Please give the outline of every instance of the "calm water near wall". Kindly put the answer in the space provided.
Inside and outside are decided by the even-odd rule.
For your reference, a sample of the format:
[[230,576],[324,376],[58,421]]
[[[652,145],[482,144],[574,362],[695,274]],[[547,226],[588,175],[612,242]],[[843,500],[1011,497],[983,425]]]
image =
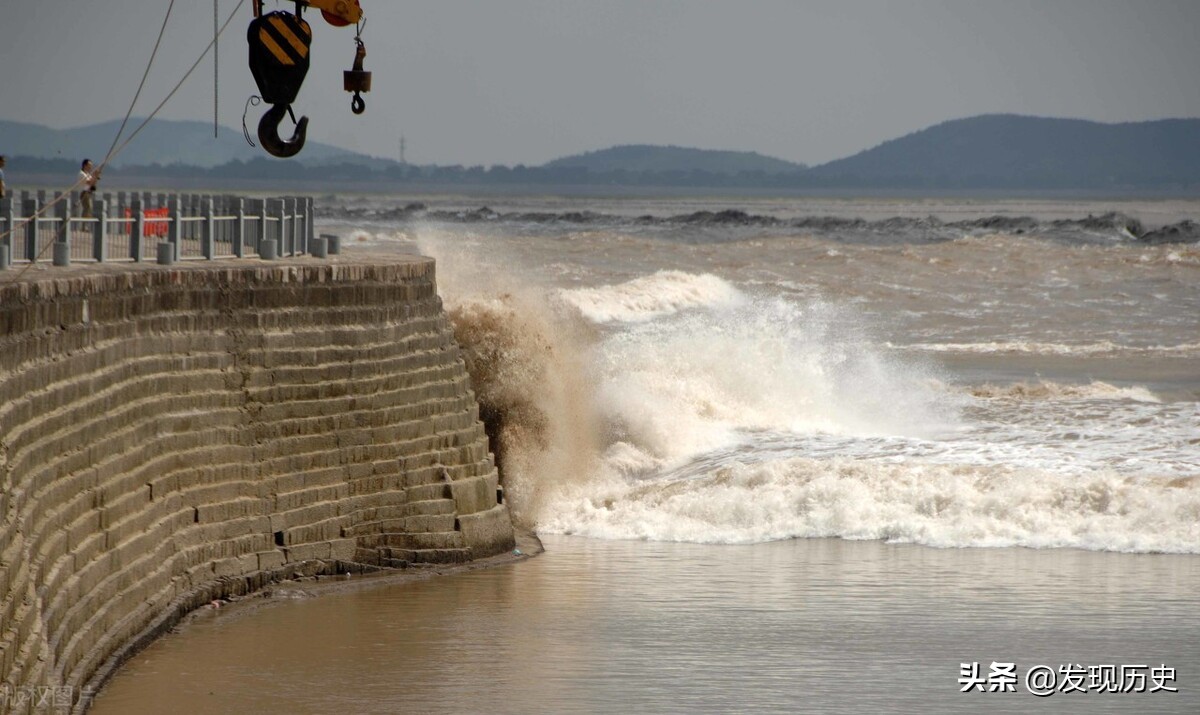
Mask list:
[[[485,209],[465,198],[427,198],[424,209],[401,197],[350,197],[327,202],[320,230],[341,233],[346,251],[435,255],[439,287],[473,367],[473,386],[490,408],[505,418],[501,437],[508,502],[524,525],[544,535],[546,554],[513,566],[245,611],[206,611],[196,624],[157,643],[123,670],[97,700],[96,713],[499,713],[889,712],[1200,713],[1200,243],[1140,240],[1145,230],[1200,217],[1200,202],[905,201],[505,198]],[[1177,687],[1179,693],[1098,693],[1109,666],[1141,666],[1142,688]],[[1011,663],[1017,692],[960,693],[961,666],[974,663],[999,688]],[[1060,691],[1042,699],[1028,693],[1024,676],[1039,665],[1052,669]],[[1089,693],[1065,692],[1078,665]]]
[[[400,585],[283,603],[245,614],[235,609],[205,612],[195,624],[156,643],[126,666],[96,700],[95,715],[150,713],[488,713],[901,712],[1190,713],[1200,709],[1200,560],[1192,556],[1115,554],[1075,550],[947,549],[827,539],[802,539],[754,545],[698,545],[549,537],[545,554],[515,565]],[[1165,664],[1177,669],[1179,693],[1030,695],[1021,684],[1016,693],[958,693],[961,662],[1014,662],[1021,677],[1033,665]]]

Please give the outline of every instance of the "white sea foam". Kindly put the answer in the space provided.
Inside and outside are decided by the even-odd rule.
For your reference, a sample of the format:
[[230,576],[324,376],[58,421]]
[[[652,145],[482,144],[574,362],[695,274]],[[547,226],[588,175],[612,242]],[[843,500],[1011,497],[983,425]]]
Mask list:
[[[1197,405],[1136,386],[1061,382],[960,388],[926,362],[936,353],[1178,357],[1200,354],[1200,343],[1152,346],[1174,332],[1159,331],[1138,348],[1092,337],[1117,333],[1027,331],[1034,339],[1007,338],[1001,331],[942,342],[946,335],[933,330],[916,346],[888,346],[873,338],[881,330],[853,303],[862,296],[844,295],[837,304],[809,297],[835,293],[817,284],[766,284],[742,291],[729,280],[700,272],[667,270],[607,286],[571,289],[561,278],[547,295],[506,266],[496,245],[459,231],[441,248],[461,254],[439,264],[439,285],[450,299],[463,292],[505,297],[500,303],[454,314],[481,329],[481,347],[502,357],[495,372],[499,394],[521,397],[504,412],[519,438],[508,441],[505,477],[518,512],[539,531],[616,538],[742,543],[811,536],[890,540],[940,546],[1019,546],[1200,553],[1200,471],[1194,439]],[[521,316],[550,307],[559,311],[528,331]],[[597,270],[587,263],[574,277],[594,280]],[[457,279],[464,265],[478,269],[469,281]],[[594,455],[578,447],[595,443]]]
[[997,385],[987,384],[971,389],[971,394],[977,397],[992,399],[1023,400],[1129,400],[1148,403],[1161,403],[1161,399],[1146,387],[1138,386],[1119,387],[1100,381],[1083,384],[1066,384],[1047,381],[1042,381],[1035,383],[1024,382],[1006,385]]
[[1185,343],[1174,345],[1132,346],[1119,345],[1110,341],[1102,341],[1094,343],[1071,344],[1030,341],[994,341],[973,343],[920,343],[908,345],[887,344],[894,348],[938,353],[949,352],[987,354],[1020,354],[1074,356],[1086,356],[1129,353],[1134,354],[1151,354],[1188,355],[1200,352],[1200,343]]
[[374,245],[397,242],[410,242],[415,240],[405,231],[400,230],[388,231],[371,231],[359,228],[351,230],[347,236],[347,240],[356,244]]
[[1200,553],[1200,481],[1097,473],[1084,477],[995,466],[971,466],[842,459],[788,458],[756,463],[734,463],[699,478],[634,482],[617,478],[592,483],[587,490],[564,495],[539,525],[539,531],[613,539],[638,539],[711,543],[753,543],[798,537],[835,537],[923,544],[938,547],[1066,547],[1127,552]]
[[638,322],[696,307],[735,304],[742,299],[742,294],[731,284],[719,277],[707,274],[692,274],[674,270],[665,270],[617,285],[589,288],[561,290],[558,295],[564,302],[575,307],[586,318],[596,323],[625,322]]
[[1059,355],[1090,355],[1116,352],[1120,348],[1115,344],[1106,340],[1098,343],[1074,345],[1028,341],[996,341],[994,342],[966,343],[923,343],[897,347],[930,352],[997,353]]
[[[1200,485],[1180,458],[1178,428],[1188,417],[1158,412],[1160,399],[1144,387],[1119,387],[1101,382],[1077,385],[1046,383],[973,388],[972,424],[959,417],[965,405],[921,362],[897,360],[876,348],[862,320],[842,306],[744,295],[739,299],[693,305],[691,310],[626,321],[597,347],[597,410],[619,437],[601,456],[597,473],[548,499],[537,520],[539,531],[611,538],[746,543],[801,537],[879,539],[944,547],[985,546],[1069,547],[1122,551],[1200,552]],[[1162,441],[1138,441],[1135,458],[1122,457],[1132,448],[1109,428],[1114,418],[1119,424],[1152,420],[1164,430]],[[1051,425],[1024,414],[1031,401],[1057,407],[1037,410]],[[1118,413],[1102,406],[1112,400],[1131,405]],[[1012,420],[1030,421],[1030,430],[1019,430]],[[1082,413],[1069,404],[1097,404]]]
[[607,338],[599,348],[597,359],[599,412],[631,443],[656,458],[672,463],[738,440],[748,431],[823,432],[863,436],[935,434],[956,427],[958,406],[919,363],[900,361],[877,350],[852,315],[837,307],[815,302],[802,305],[780,298],[748,298],[649,322],[633,324]]

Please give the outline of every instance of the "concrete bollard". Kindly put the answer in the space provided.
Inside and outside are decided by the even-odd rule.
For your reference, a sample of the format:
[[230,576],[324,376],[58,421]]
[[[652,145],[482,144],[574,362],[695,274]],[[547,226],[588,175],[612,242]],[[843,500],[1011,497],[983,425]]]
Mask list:
[[336,255],[340,253],[340,236],[333,234],[321,234],[319,237],[327,242],[327,251],[328,255]]
[[174,246],[170,241],[160,241],[157,245],[157,263],[161,265],[170,265],[174,263],[174,255],[175,251]]
[[328,253],[328,241],[324,236],[317,238],[310,239],[310,246],[309,246],[311,255],[318,258],[326,258]]
[[266,239],[260,242],[260,257],[264,260],[276,260],[278,257],[278,241],[275,239]]
[[64,241],[58,241],[53,244],[53,266],[68,266],[70,263],[70,244]]

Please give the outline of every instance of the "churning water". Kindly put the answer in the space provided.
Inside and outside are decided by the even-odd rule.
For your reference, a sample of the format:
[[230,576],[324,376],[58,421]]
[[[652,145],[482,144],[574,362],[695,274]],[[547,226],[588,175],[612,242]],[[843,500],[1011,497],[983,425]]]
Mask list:
[[[824,711],[858,712],[900,699],[909,710],[1021,712],[1054,699],[1047,712],[1186,712],[1200,697],[1200,643],[1200,246],[1159,241],[1152,229],[1200,215],[1197,202],[1126,203],[1102,217],[1111,206],[1055,203],[756,201],[724,214],[694,200],[573,202],[525,199],[478,211],[445,198],[425,208],[368,198],[335,205],[324,220],[353,252],[424,252],[438,258],[439,284],[495,435],[511,505],[522,523],[551,538],[547,555],[495,575],[473,574],[464,583],[525,593],[523,584],[561,569],[561,593],[530,595],[566,604],[526,613],[479,637],[462,611],[477,602],[452,599],[431,619],[480,647],[477,701],[445,701],[420,652],[377,654],[398,672],[419,672],[412,705],[378,712],[571,712],[802,711],[811,695]],[[958,661],[1053,660],[1054,665],[1136,657],[1180,669],[1181,694],[1037,699],[1027,695],[958,699]],[[401,638],[426,628],[405,612],[407,590],[389,608]],[[336,598],[319,618],[340,618]],[[370,711],[369,700],[354,700],[350,710]]]
[[782,217],[779,205],[763,213],[676,213],[669,204],[634,219],[614,211],[439,213],[435,223],[417,213],[392,227],[359,228],[360,243],[378,249],[412,245],[439,258],[440,281],[468,351],[489,353],[475,380],[501,413],[511,410],[503,466],[524,520],[542,533],[705,543],[755,543],[797,537],[876,539],[944,547],[993,546],[1070,547],[1113,551],[1195,553],[1200,550],[1200,253],[1196,244],[1150,244],[1129,233],[1150,231],[1133,216],[1050,220],[1004,216],[1020,206],[976,207],[983,219],[900,218],[866,221]]

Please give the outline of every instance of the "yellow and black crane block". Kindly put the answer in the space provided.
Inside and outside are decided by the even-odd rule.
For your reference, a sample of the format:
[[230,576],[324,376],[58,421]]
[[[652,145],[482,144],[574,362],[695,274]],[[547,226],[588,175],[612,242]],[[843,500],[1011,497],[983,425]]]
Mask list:
[[309,51],[312,39],[311,28],[305,20],[289,12],[278,11],[262,15],[251,22],[248,32],[249,52],[249,65],[264,101],[270,104],[290,104],[294,102],[309,68]]
[[264,102],[273,105],[263,116],[258,127],[258,137],[264,149],[275,156],[284,158],[294,156],[303,148],[308,120],[304,115],[298,120],[292,139],[286,142],[279,137],[278,128],[285,114],[291,113],[290,105],[294,102],[309,68],[309,52],[312,36],[308,23],[298,16],[284,11],[276,11],[255,18],[248,28],[249,65]]

